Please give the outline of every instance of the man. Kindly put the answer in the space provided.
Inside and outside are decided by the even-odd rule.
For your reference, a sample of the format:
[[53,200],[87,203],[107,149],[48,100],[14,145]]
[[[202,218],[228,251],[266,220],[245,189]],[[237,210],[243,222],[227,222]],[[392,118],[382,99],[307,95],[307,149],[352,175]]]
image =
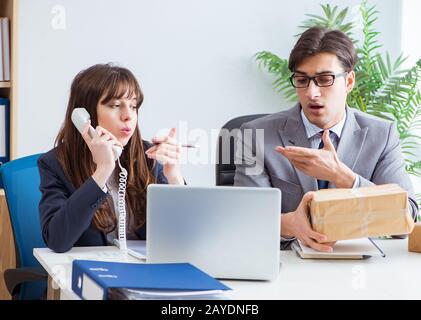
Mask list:
[[[313,231],[308,220],[308,206],[314,195],[311,191],[326,188],[354,188],[395,182],[408,191],[410,212],[415,219],[418,212],[413,190],[409,177],[405,170],[397,131],[393,123],[350,108],[346,104],[346,99],[355,84],[354,66],[356,62],[356,53],[352,42],[343,32],[314,27],[303,33],[290,54],[289,67],[292,73],[291,82],[295,88],[299,101],[292,109],[264,117],[245,124],[240,129],[241,133],[237,142],[235,186],[277,187],[282,191],[281,226],[281,248],[286,249],[293,239],[297,238],[314,249],[328,252],[332,250],[331,243],[323,243],[326,237],[322,234]],[[247,150],[257,153],[263,149],[261,160],[254,164],[249,157],[245,156]],[[258,129],[263,129],[264,147],[259,146]],[[262,169],[258,175],[246,171],[256,165]],[[246,130],[253,132],[253,139],[246,139]]]

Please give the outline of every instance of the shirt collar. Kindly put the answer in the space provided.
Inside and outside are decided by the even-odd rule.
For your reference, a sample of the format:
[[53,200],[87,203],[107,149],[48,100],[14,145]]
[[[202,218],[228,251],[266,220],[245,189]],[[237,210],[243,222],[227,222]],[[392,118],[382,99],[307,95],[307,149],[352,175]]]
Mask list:
[[[301,107],[301,116],[303,123],[305,127],[307,138],[310,139],[321,131],[323,131],[323,129],[315,125],[308,120],[303,111]],[[339,122],[335,125],[333,127],[329,128],[329,130],[335,133],[339,139],[340,139],[347,115],[347,112],[345,108],[345,112],[343,117],[340,122]]]

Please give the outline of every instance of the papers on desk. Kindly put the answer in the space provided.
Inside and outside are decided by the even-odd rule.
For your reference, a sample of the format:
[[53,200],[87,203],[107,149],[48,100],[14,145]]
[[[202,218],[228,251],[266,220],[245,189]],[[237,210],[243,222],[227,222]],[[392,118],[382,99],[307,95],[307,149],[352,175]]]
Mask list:
[[383,252],[373,240],[369,238],[363,238],[361,239],[346,240],[338,241],[333,247],[333,252],[330,253],[317,251],[304,245],[298,240],[294,241],[292,245],[292,249],[296,251],[299,256],[304,259],[364,259],[372,257],[372,256],[385,257],[385,254]]
[[108,300],[144,300],[148,299],[159,300],[212,300],[227,299],[222,290],[189,291],[174,290],[170,291],[158,290],[138,290],[123,288],[108,288]]
[[65,254],[70,262],[72,262],[77,259],[87,260],[106,261],[115,262],[113,261],[129,262],[131,261],[126,253],[123,253],[117,250],[116,251],[110,252],[107,251],[89,252],[67,253]]
[[[138,259],[142,260],[146,260],[146,241],[142,240],[127,240],[127,252],[132,256]],[[113,243],[118,247],[119,247],[119,243],[118,239],[114,239]]]

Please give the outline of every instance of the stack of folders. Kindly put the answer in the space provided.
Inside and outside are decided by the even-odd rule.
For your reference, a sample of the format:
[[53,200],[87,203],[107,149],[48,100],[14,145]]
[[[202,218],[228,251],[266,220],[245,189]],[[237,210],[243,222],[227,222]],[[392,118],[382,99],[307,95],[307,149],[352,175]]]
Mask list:
[[5,17],[1,17],[0,20],[0,81],[10,81],[10,29],[9,24],[10,26],[9,18]]
[[125,263],[83,260],[74,260],[72,271],[72,290],[81,298],[87,300],[122,299],[163,299],[167,300],[176,299],[187,299],[191,300],[202,299],[225,299],[223,293],[231,289],[207,274],[192,265],[188,263],[149,264],[145,263]]

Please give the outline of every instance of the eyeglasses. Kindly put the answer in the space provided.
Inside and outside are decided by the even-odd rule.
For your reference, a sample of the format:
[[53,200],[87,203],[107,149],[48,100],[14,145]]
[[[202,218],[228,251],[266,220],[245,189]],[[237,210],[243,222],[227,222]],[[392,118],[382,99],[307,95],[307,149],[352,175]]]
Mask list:
[[333,85],[336,77],[339,77],[344,76],[348,74],[348,72],[341,72],[343,73],[331,74],[323,74],[312,77],[298,75],[294,74],[290,77],[290,81],[292,85],[296,88],[307,88],[309,85],[312,79],[316,86],[321,87],[328,87]]

